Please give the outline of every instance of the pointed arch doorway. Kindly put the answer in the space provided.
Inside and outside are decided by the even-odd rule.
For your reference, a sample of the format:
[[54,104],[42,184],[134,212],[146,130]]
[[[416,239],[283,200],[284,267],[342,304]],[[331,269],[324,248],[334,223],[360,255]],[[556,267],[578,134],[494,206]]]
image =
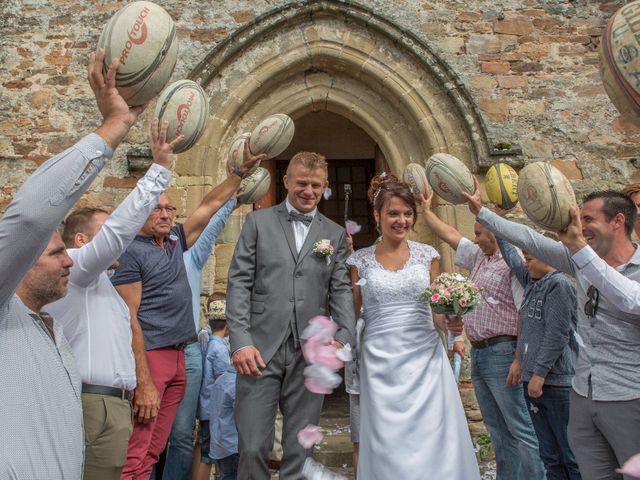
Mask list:
[[[314,144],[317,132],[327,128],[328,122],[341,120],[343,128],[354,126],[375,146],[373,154],[360,160],[373,160],[377,171],[382,164],[399,177],[409,162],[422,162],[435,152],[448,152],[461,159],[475,172],[496,161],[483,121],[471,96],[454,72],[423,42],[366,7],[332,0],[318,0],[311,2],[296,2],[268,12],[240,29],[206,55],[189,76],[204,87],[211,100],[211,116],[205,133],[197,146],[179,157],[176,168],[182,182],[187,186],[187,203],[200,200],[205,186],[216,183],[224,177],[226,153],[235,135],[249,130],[263,118],[273,113],[285,113],[293,118],[298,128],[307,129],[306,144],[294,144],[284,155],[290,155],[294,149],[318,150],[325,154],[336,146],[328,139],[321,144]],[[226,268],[246,211],[240,211],[229,223],[223,244],[216,250],[215,289],[223,290],[226,283]],[[472,220],[466,209],[443,204],[436,213],[466,233],[471,231]],[[442,244],[435,243],[443,255],[443,268],[452,268],[451,253]],[[418,222],[416,238],[434,243],[431,233]],[[341,155],[328,154],[329,159],[338,160]],[[274,177],[278,167],[272,165]],[[277,200],[273,191],[271,202]]]

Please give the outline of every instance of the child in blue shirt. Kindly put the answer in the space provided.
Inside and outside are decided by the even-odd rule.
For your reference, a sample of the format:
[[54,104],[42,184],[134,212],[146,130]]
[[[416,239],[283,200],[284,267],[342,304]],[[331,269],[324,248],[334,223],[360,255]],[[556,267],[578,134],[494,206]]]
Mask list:
[[230,364],[227,368],[215,382],[213,387],[210,408],[210,446],[209,457],[217,461],[221,475],[219,480],[236,480],[239,459],[238,450],[238,436],[235,421],[236,375],[235,369]]
[[[223,375],[233,369],[230,363],[230,353],[229,346],[225,339],[229,335],[225,317],[225,300],[212,301],[209,307],[209,311],[206,317],[212,332],[206,347],[203,369],[203,380],[200,392],[198,416],[200,420],[200,429],[201,463],[207,465],[209,468],[200,468],[198,472],[198,480],[210,478],[211,466],[218,459],[210,456],[211,442],[210,434],[211,428],[210,424],[217,421],[217,417],[210,414],[217,409],[217,401],[214,397],[217,383]],[[222,477],[224,478],[236,478],[235,477]]]

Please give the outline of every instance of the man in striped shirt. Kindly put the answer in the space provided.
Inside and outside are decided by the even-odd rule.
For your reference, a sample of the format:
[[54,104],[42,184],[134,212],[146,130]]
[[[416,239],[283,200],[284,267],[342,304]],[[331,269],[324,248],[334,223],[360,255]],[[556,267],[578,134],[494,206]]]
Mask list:
[[144,107],[129,108],[115,87],[116,59],[111,65],[105,78],[102,72],[104,49],[90,56],[89,81],[103,117],[102,125],[77,143],[40,166],[16,194],[0,222],[0,270],[3,274],[0,290],[0,377],[3,383],[0,389],[0,429],[3,441],[0,457],[0,478],[62,480],[81,479],[84,453],[80,380],[71,350],[58,323],[41,308],[66,294],[69,270],[73,264],[56,229],[67,213],[93,181],[138,117]]
[[520,369],[516,354],[518,319],[517,305],[521,302],[522,288],[512,276],[510,269],[501,256],[495,236],[489,230],[478,223],[474,225],[475,238],[473,242],[463,236],[454,228],[441,221],[431,209],[432,193],[423,203],[425,220],[432,231],[456,250],[455,264],[470,271],[470,277],[482,290],[482,299],[476,308],[465,315],[465,332],[473,347],[471,355],[472,381],[484,422],[490,434],[496,457],[498,480],[542,480],[546,477],[544,467],[540,458],[537,438],[528,412],[520,379]]

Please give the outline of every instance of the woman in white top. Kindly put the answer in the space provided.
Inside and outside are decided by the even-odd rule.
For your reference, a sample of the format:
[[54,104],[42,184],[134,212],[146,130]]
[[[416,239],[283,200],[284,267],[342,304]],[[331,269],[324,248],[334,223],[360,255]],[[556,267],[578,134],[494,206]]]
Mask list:
[[[436,330],[430,306],[417,301],[424,290],[439,272],[439,255],[432,246],[406,240],[416,221],[416,203],[409,186],[388,175],[372,179],[369,195],[374,207],[374,216],[382,237],[375,245],[355,252],[347,261],[351,268],[356,315],[362,311],[365,324],[363,337],[360,379],[361,391],[360,457],[358,467],[358,477],[367,480],[423,480],[427,478],[454,480],[480,480],[480,475],[460,397],[447,356]],[[442,316],[436,315],[436,321],[444,323]]]

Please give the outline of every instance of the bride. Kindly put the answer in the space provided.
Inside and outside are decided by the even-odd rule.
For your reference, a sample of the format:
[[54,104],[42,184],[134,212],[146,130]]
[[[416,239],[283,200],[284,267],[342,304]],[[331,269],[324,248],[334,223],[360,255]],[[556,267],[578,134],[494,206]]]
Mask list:
[[[382,239],[374,245],[357,251],[346,261],[350,265],[356,312],[364,318],[365,326],[363,337],[360,379],[361,385],[361,415],[358,478],[364,480],[480,480],[479,470],[458,391],[443,345],[435,328],[430,307],[416,300],[438,273],[439,255],[432,246],[407,240],[407,235],[415,224],[417,211],[414,197],[408,185],[400,182],[393,176],[384,174],[373,178],[369,191],[369,198],[373,203],[375,220]],[[453,330],[462,330],[459,319],[456,325],[448,325]],[[440,327],[444,327],[443,316],[435,315]]]

